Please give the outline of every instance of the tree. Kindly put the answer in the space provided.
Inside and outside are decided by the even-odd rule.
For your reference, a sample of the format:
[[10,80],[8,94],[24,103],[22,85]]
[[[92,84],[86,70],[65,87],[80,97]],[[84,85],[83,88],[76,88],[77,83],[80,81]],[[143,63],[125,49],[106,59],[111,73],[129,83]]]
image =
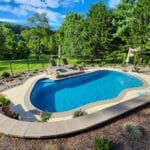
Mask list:
[[150,1],[148,0],[139,0],[137,3],[135,13],[134,11],[134,15],[136,19],[136,21],[134,23],[134,29],[135,29],[134,31],[135,35],[138,40],[137,43],[138,41],[138,47],[139,45],[142,49],[142,50],[146,51],[150,51],[150,46],[149,48],[150,44],[150,18],[149,20],[150,16]]
[[2,27],[0,27],[0,57],[2,60],[3,56],[3,52],[5,48],[4,45],[5,40],[5,36],[4,36]]
[[[51,33],[50,28],[46,14],[47,13],[43,13],[39,14],[40,13],[36,13],[32,16],[34,17],[29,18],[28,21],[33,27],[31,28],[29,32],[28,32],[30,36],[29,43],[28,45],[31,45],[28,47],[32,48],[34,53],[35,53],[36,57],[39,61],[40,57],[40,54],[41,56],[42,50],[43,50],[47,48],[48,48],[48,38]],[[43,41],[41,40],[45,40],[46,41],[46,45]]]
[[60,29],[58,33],[57,31],[57,38],[59,42],[62,46],[64,55],[68,57],[71,57],[80,58],[82,54],[83,47],[82,47],[84,40],[82,37],[83,28],[84,20],[82,15],[75,13],[71,12],[66,16],[65,20]]
[[114,11],[114,15],[113,24],[116,28],[116,33],[115,31],[114,38],[115,38],[121,41],[120,42],[119,44],[122,44],[122,49],[124,50],[129,48],[130,47],[134,47],[134,44],[137,43],[133,40],[135,32],[134,31],[134,27],[133,25],[135,21],[134,12],[136,8],[136,0],[123,0]]
[[112,16],[112,11],[107,9],[104,3],[102,2],[98,3],[97,3],[93,5],[92,5],[88,13],[86,23],[87,21],[87,33],[89,44],[88,44],[91,50],[91,57],[92,59],[97,57],[98,59],[99,57],[103,58],[106,51],[110,50],[110,46],[109,46],[111,42],[112,36],[111,36]]
[[17,41],[16,43],[17,39],[16,36],[11,29],[5,28],[4,26],[3,30],[3,34],[5,38],[5,42],[2,44],[4,44],[4,48],[2,54],[4,59],[15,59],[15,52],[17,45]]

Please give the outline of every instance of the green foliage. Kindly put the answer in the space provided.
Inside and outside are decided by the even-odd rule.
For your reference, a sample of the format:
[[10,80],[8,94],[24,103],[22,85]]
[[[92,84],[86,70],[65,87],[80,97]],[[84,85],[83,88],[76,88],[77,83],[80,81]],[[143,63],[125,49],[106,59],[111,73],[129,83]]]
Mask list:
[[98,2],[100,3],[93,4],[90,9],[88,13],[87,19],[86,22],[86,26],[87,30],[86,30],[88,45],[90,51],[89,55],[90,53],[91,58],[103,58],[105,54],[106,51],[110,51],[111,49],[112,48],[108,45],[111,43],[112,37],[111,31],[112,23],[112,11],[108,9],[107,9],[106,5],[102,2]]
[[111,150],[112,148],[111,149],[111,144],[112,144],[110,140],[106,138],[95,137],[94,142],[94,144],[95,150]]
[[78,110],[74,112],[73,117],[74,118],[82,116],[88,114],[86,112],[81,110]]
[[41,118],[40,122],[46,122],[50,119],[51,115],[51,113],[49,112],[42,112],[41,114]]
[[[30,71],[31,69],[31,71],[37,69],[42,69],[43,67],[42,62],[44,65],[44,67],[49,67],[49,60],[46,60],[48,59],[41,61],[43,60],[39,61],[34,59],[32,60],[27,60],[29,61],[25,60],[15,60],[11,61],[12,65],[12,67],[13,73],[26,72],[28,71],[28,66]],[[1,67],[0,68],[0,74],[1,76],[3,72],[10,72],[11,68],[10,70],[10,65],[9,61],[0,61],[0,66],[3,66]]]
[[[42,56],[42,54],[50,55],[58,55],[58,45],[61,45],[61,56],[63,57],[80,59],[82,61],[87,59],[93,63],[93,60],[96,58],[103,61],[104,60],[108,63],[122,63],[123,67],[125,60],[122,56],[123,53],[127,53],[127,51],[130,47],[133,48],[141,47],[141,51],[139,55],[145,55],[149,54],[150,40],[149,41],[150,33],[150,0],[122,0],[114,9],[110,9],[101,1],[90,6],[90,8],[85,18],[82,14],[71,12],[66,15],[65,19],[60,28],[56,31],[51,30],[48,22],[47,15],[44,13],[40,14],[36,13],[30,18],[28,20],[30,27],[26,27],[18,25],[7,23],[0,23],[0,59],[20,59],[27,58],[33,55],[40,59]],[[149,64],[149,57],[142,63]],[[134,64],[138,64],[136,58],[132,60]]]
[[28,31],[26,30],[23,34],[26,39],[29,37],[28,42],[28,47],[32,48],[34,53],[36,54],[37,59],[40,59],[41,52],[42,53],[46,51],[47,51],[48,47],[48,43],[49,37],[51,33],[50,28],[48,21],[47,14],[45,13],[40,13],[42,14],[36,13],[32,16],[32,17],[28,19],[28,22],[34,27],[32,28]]
[[19,113],[14,112],[12,115],[12,119],[13,117],[14,119],[19,120]]
[[141,138],[143,133],[142,132],[140,128],[136,125],[133,123],[128,123],[124,125],[124,128],[128,137],[134,140],[140,139]]
[[98,65],[101,67],[105,65],[106,63],[107,62],[103,61]]
[[0,94],[0,104],[3,105],[9,105],[10,104],[10,100],[6,98],[5,97],[4,95]]
[[7,78],[11,75],[10,74],[9,72],[3,72],[2,75],[2,77]]
[[121,66],[124,67],[126,62],[126,54],[124,52],[122,55],[122,62]]
[[138,62],[139,57],[137,52],[134,56],[134,63],[133,61],[134,66],[136,66]]

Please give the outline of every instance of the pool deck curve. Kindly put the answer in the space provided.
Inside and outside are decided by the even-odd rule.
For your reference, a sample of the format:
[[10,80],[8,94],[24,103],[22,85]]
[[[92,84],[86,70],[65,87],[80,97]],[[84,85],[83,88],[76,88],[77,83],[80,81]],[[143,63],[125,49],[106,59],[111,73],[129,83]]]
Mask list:
[[[72,119],[71,118],[62,120],[57,120],[57,119],[51,122],[43,123],[37,122],[33,122],[31,121],[36,121],[37,118],[34,117],[32,112],[28,111],[28,108],[26,107],[22,98],[26,95],[27,90],[31,84],[32,84],[34,79],[36,79],[37,81],[37,77],[32,79],[28,79],[30,80],[26,83],[20,86],[16,87],[12,89],[9,89],[1,93],[12,99],[16,99],[13,102],[11,111],[17,110],[21,112],[22,113],[20,114],[24,116],[23,120],[25,121],[20,121],[13,119],[10,118],[0,113],[0,133],[17,137],[28,138],[39,138],[56,137],[66,135],[83,131],[102,123],[103,123],[117,117],[134,109],[147,104],[150,103],[150,92],[149,92],[145,95],[137,97],[133,96],[132,97],[132,92],[137,93],[137,91],[131,90],[131,96],[129,91],[128,95],[128,99],[126,96],[126,99],[112,105],[108,107],[105,107],[97,111],[92,111],[92,108],[91,111],[93,113],[88,113],[88,115],[87,115]],[[45,77],[45,74],[43,74],[39,76],[38,77],[38,79]],[[147,79],[148,83],[149,88],[150,86],[150,78]],[[20,87],[23,90],[19,91]],[[15,94],[14,91],[18,91]]]
[[126,101],[118,104],[114,106],[101,110],[91,114],[72,119],[62,121],[58,122],[48,122],[46,123],[34,122],[20,121],[9,118],[1,114],[0,115],[0,133],[17,137],[26,138],[42,138],[55,137],[62,136],[79,132],[89,129],[92,127],[96,126],[96,125],[104,123],[111,119],[113,119],[136,108],[146,104],[150,103],[150,95],[143,95],[145,96],[140,96],[131,100]]

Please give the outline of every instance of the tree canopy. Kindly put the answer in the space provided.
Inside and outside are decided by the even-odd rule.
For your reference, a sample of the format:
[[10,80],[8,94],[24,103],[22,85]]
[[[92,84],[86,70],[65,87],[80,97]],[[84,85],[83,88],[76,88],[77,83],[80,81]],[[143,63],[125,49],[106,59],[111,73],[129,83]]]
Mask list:
[[124,55],[130,47],[132,48],[141,47],[142,51],[141,54],[149,56],[150,50],[150,0],[122,0],[120,4],[116,8],[112,9],[108,8],[103,2],[99,2],[92,5],[89,9],[86,16],[81,15],[83,14],[73,12],[69,12],[66,16],[63,22],[58,30],[52,31],[48,21],[47,15],[44,13],[40,14],[36,12],[32,17],[28,19],[29,27],[20,26],[14,24],[0,23],[0,59],[17,59],[26,58],[33,54],[38,60],[42,54],[49,55],[58,55],[58,46],[60,45],[62,50],[61,54],[65,57],[71,57],[81,59],[92,59],[96,58],[101,60],[105,59],[110,60],[114,60],[114,58],[124,57]]

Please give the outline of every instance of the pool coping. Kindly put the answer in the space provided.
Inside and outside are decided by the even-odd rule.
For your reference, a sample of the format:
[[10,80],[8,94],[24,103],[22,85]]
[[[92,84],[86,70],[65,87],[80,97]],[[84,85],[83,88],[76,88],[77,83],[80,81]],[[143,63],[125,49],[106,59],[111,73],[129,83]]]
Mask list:
[[[92,108],[99,105],[109,104],[116,105],[117,102],[121,102],[124,96],[130,91],[134,90],[138,90],[143,89],[149,87],[149,85],[146,80],[140,77],[136,74],[136,76],[134,73],[134,75],[129,72],[125,72],[118,70],[113,70],[109,68],[110,69],[98,69],[101,70],[107,70],[116,71],[118,72],[125,73],[125,74],[134,76],[139,79],[143,81],[143,86],[135,88],[129,88],[125,90],[124,90],[115,98],[99,101],[98,101],[91,103],[85,105],[68,111],[62,112],[52,112],[52,116],[53,118],[57,118],[64,117],[73,116],[73,113],[78,110],[82,110],[83,111],[88,112],[88,109]],[[43,111],[33,106],[30,100],[30,95],[32,91],[32,90],[37,82],[37,81],[41,80],[45,78],[49,78],[49,76],[46,77],[46,76],[38,79],[36,79],[34,80],[29,88],[26,93],[24,99],[24,103],[26,107],[27,107],[29,111],[35,115],[37,114],[38,115]],[[81,76],[85,74],[91,73],[99,70],[94,70],[96,71],[85,72],[84,74],[76,75],[74,76]],[[71,78],[72,76],[71,77],[67,77],[62,79],[63,78],[59,79],[55,79],[58,80],[62,80],[67,78]]]
[[134,109],[139,107],[150,103],[150,95],[143,95],[145,96],[141,96],[132,99],[104,109],[91,114],[72,119],[56,122],[46,122],[48,123],[34,122],[20,121],[13,119],[12,119],[2,114],[0,114],[0,133],[13,136],[15,137],[28,138],[44,138],[53,137],[64,136],[70,134],[77,133],[88,130],[89,129],[95,126],[106,122],[126,113],[129,112]]

